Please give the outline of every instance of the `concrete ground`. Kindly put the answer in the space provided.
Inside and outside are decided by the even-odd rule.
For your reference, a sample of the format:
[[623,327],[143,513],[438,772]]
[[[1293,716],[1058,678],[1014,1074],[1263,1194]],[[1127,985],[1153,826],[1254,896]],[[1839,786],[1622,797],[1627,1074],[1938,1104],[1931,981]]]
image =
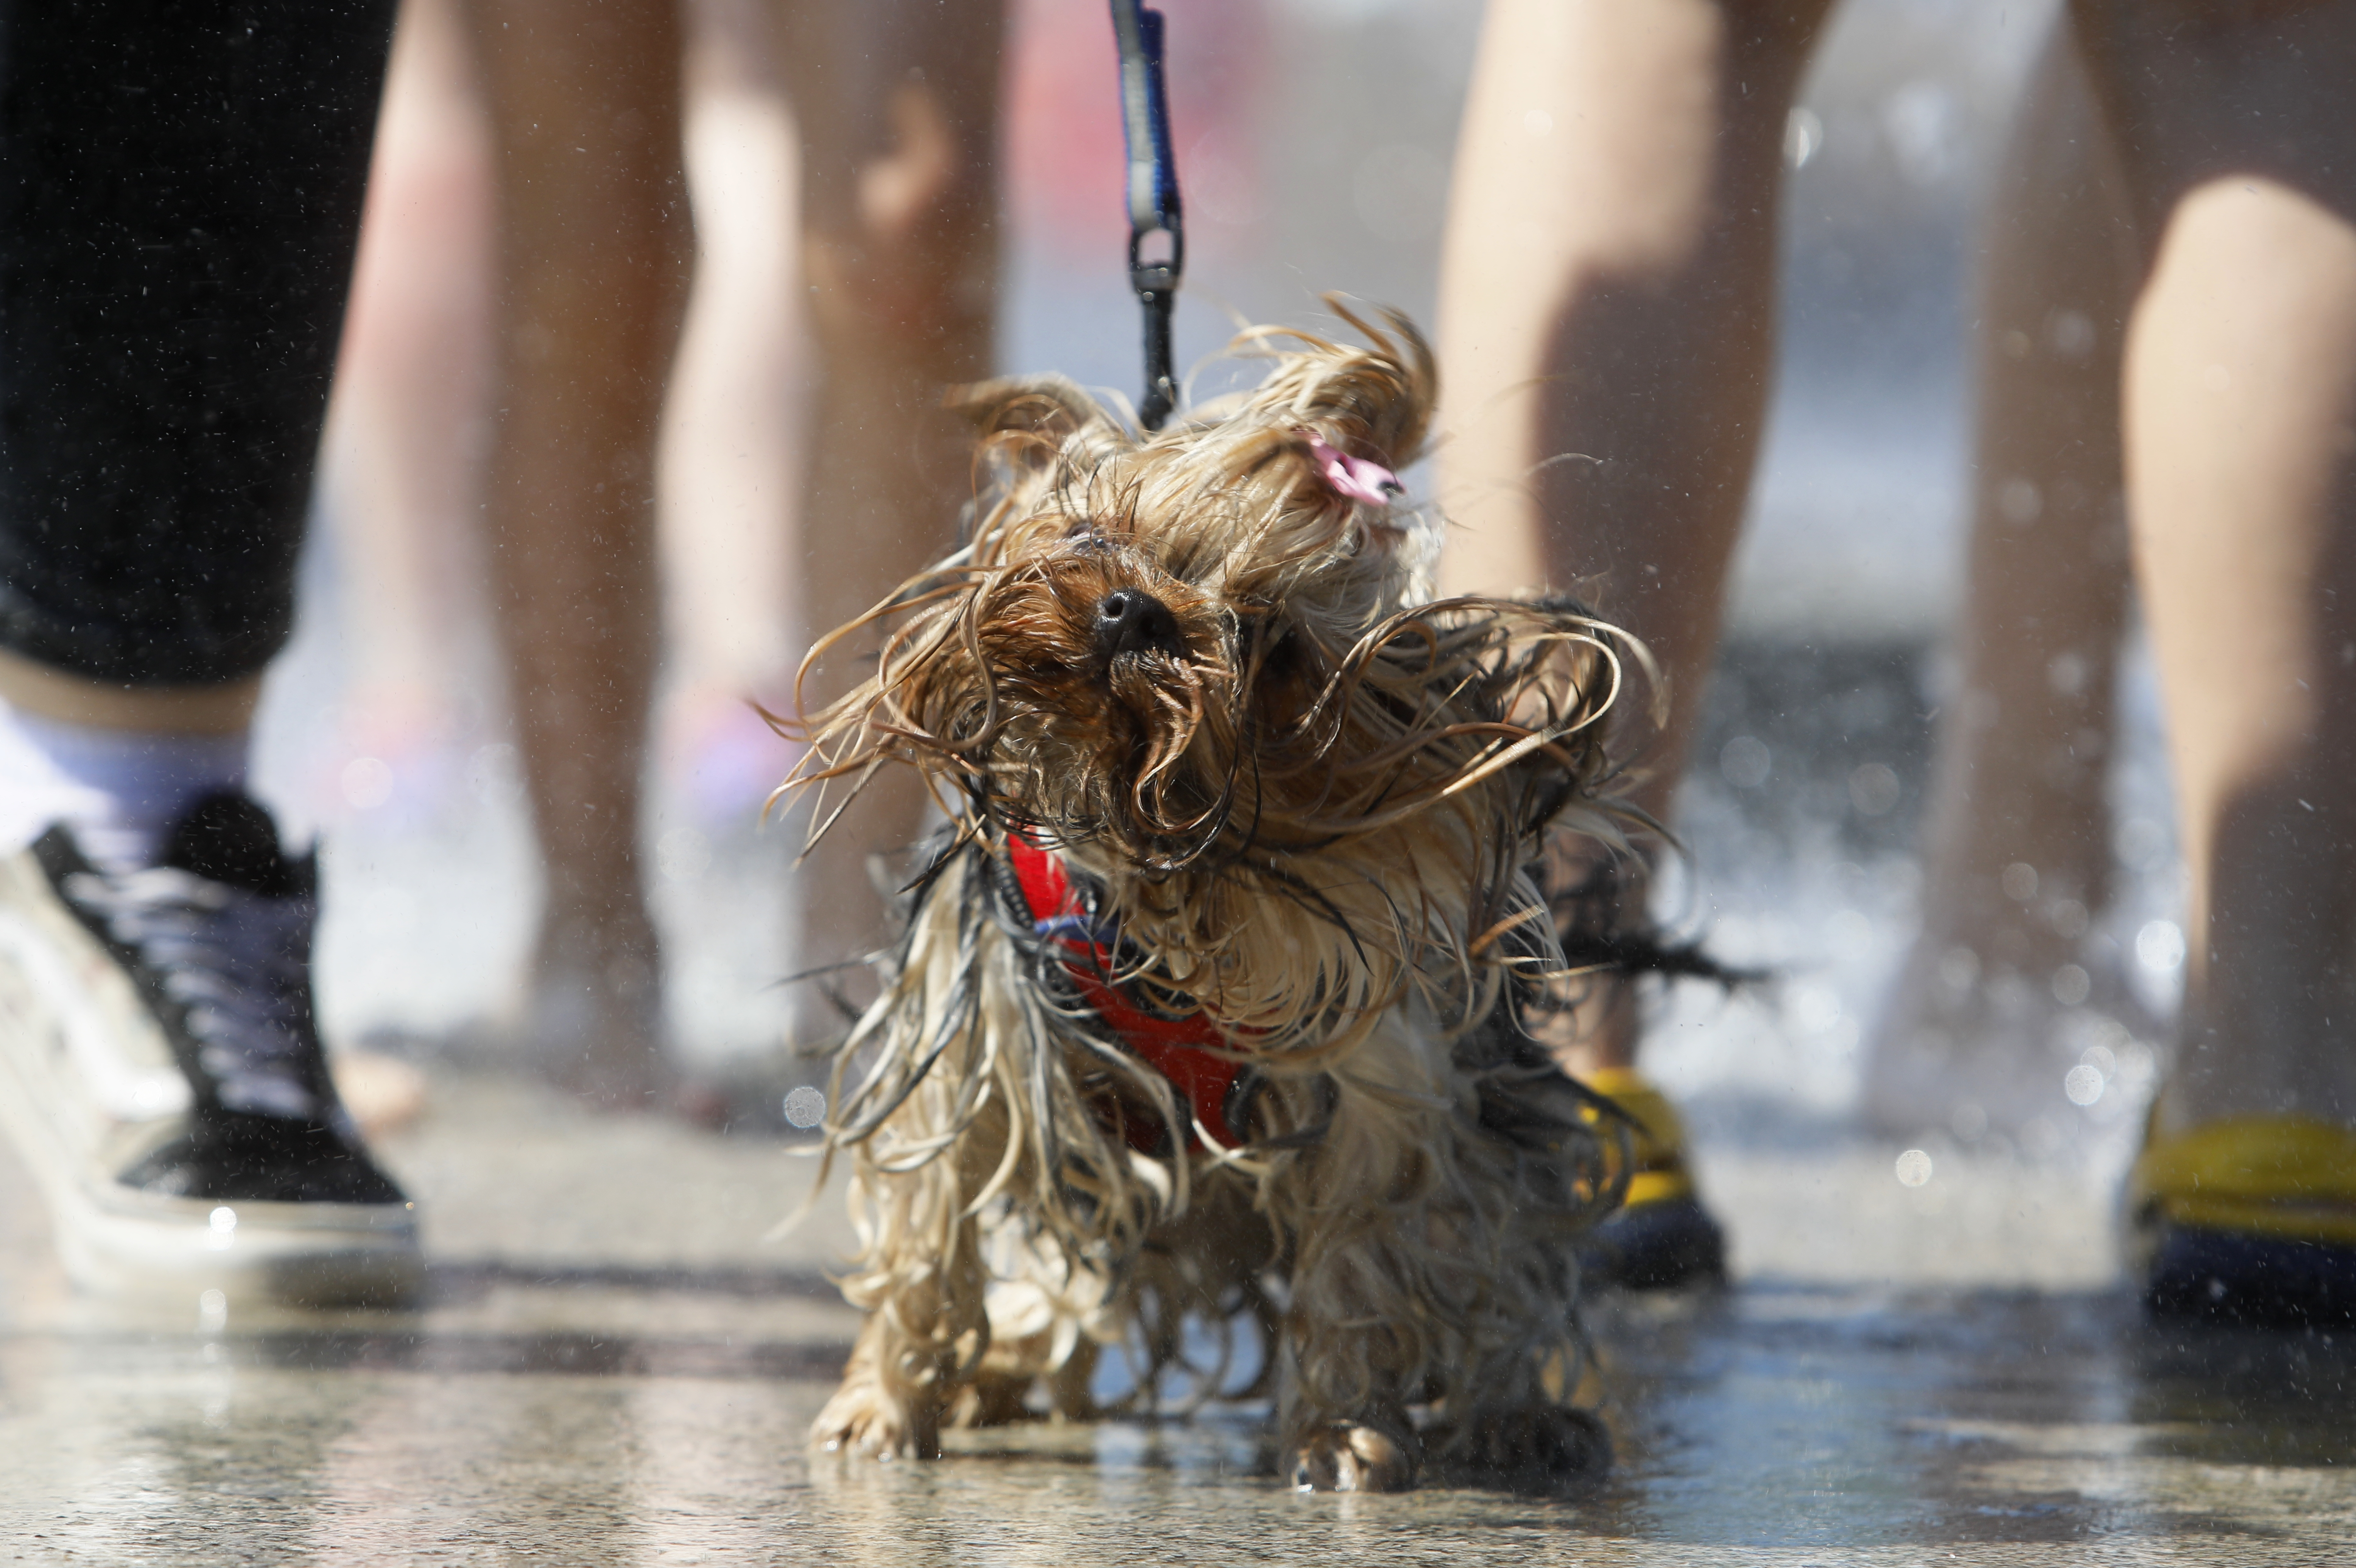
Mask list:
[[383,1150],[427,1214],[435,1295],[421,1313],[251,1316],[207,1327],[188,1306],[133,1310],[73,1296],[48,1259],[39,1204],[13,1160],[0,1175],[0,1560],[54,1564],[1446,1563],[2304,1563],[2356,1561],[2356,1358],[2344,1336],[2224,1333],[2150,1326],[2113,1283],[2104,1179],[1946,1154],[1919,1187],[1895,1180],[1894,1150],[1830,1131],[1706,1146],[1702,1177],[1737,1240],[1738,1286],[1720,1294],[1597,1305],[1618,1468],[1586,1494],[1551,1500],[1466,1490],[1373,1498],[1293,1495],[1268,1471],[1255,1410],[1220,1408],[1185,1423],[1025,1427],[958,1438],[939,1464],[853,1464],[807,1451],[801,1440],[855,1326],[821,1273],[846,1236],[834,1203],[782,1240],[769,1231],[801,1198],[813,1167],[782,1141],[579,1114],[534,1089],[437,1071],[427,1114]]

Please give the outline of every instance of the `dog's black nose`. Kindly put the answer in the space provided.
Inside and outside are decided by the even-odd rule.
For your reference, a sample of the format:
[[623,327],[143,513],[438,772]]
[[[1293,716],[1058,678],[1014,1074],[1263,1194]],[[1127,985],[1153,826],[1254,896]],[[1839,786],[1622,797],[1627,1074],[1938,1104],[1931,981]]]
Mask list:
[[1108,594],[1098,602],[1095,614],[1094,637],[1098,655],[1108,660],[1124,653],[1155,650],[1174,654],[1183,651],[1176,618],[1160,599],[1138,588],[1122,588]]

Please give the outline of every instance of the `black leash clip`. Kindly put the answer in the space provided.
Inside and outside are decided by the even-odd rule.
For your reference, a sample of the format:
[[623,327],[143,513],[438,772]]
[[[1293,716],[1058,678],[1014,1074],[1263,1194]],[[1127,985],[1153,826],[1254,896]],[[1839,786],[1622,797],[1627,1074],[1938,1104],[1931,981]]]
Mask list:
[[1177,403],[1172,363],[1172,317],[1184,255],[1182,211],[1169,124],[1163,70],[1163,15],[1134,0],[1110,0],[1119,53],[1127,165],[1127,202],[1130,227],[1128,252],[1130,282],[1143,311],[1146,392],[1138,412],[1141,424],[1148,432],[1159,430]]

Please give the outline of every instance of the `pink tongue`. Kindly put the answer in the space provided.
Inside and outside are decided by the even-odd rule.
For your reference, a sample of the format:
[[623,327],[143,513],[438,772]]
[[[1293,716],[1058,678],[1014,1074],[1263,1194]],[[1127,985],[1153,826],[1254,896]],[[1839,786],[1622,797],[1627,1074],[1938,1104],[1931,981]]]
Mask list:
[[1366,504],[1386,505],[1404,489],[1393,472],[1384,466],[1346,455],[1312,432],[1305,432],[1312,454],[1328,485],[1337,495]]

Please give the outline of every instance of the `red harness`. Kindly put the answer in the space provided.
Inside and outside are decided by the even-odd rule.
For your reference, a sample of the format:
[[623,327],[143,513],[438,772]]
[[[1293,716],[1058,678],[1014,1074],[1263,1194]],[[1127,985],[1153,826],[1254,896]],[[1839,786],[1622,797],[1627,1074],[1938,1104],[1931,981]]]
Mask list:
[[[1086,1003],[1130,1050],[1167,1079],[1190,1105],[1196,1121],[1237,1144],[1245,1141],[1226,1119],[1226,1105],[1242,1064],[1219,1053],[1227,1044],[1207,1015],[1200,1012],[1174,1019],[1143,1011],[1105,978],[1114,968],[1115,952],[1088,930],[1087,911],[1060,859],[1018,830],[1007,835],[1008,858],[1040,932],[1066,950],[1066,969]],[[1121,1130],[1132,1147],[1151,1154],[1162,1129],[1151,1120],[1122,1118]],[[1189,1146],[1199,1146],[1200,1140],[1190,1136]]]

